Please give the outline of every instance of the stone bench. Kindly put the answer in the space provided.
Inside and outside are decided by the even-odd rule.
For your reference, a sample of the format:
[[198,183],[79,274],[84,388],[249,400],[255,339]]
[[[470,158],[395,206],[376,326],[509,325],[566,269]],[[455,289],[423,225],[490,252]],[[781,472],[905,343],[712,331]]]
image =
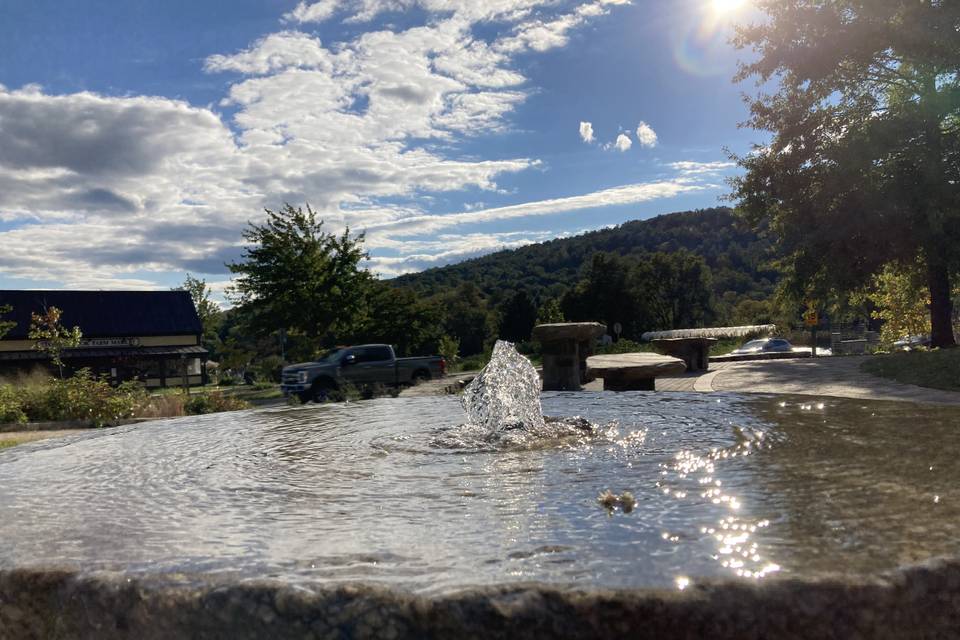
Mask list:
[[651,353],[628,353],[592,356],[587,359],[587,375],[604,379],[604,390],[618,391],[641,390],[655,391],[655,381],[657,377],[683,373],[686,369],[686,363],[678,358]]
[[593,379],[589,377],[586,368],[586,359],[592,355],[596,339],[606,333],[605,325],[594,322],[581,322],[577,323],[559,323],[541,324],[534,327],[531,337],[541,343],[543,358],[543,390],[580,390],[583,384]]
[[667,355],[682,359],[686,364],[686,371],[707,371],[709,367],[709,353],[711,346],[717,342],[717,338],[695,337],[685,337],[681,338],[665,338],[652,340],[651,344],[659,351]]

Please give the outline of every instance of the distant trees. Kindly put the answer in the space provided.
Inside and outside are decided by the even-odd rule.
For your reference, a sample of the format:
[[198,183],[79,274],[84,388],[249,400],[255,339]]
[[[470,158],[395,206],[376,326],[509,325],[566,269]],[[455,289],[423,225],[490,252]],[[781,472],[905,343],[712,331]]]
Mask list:
[[220,308],[211,298],[212,292],[205,280],[197,278],[187,273],[184,283],[175,289],[189,292],[199,317],[202,328],[202,342],[209,347],[216,347],[219,342],[218,332],[223,320],[223,314]]
[[346,334],[353,330],[363,307],[374,277],[359,265],[368,255],[362,250],[363,234],[352,236],[348,228],[340,236],[323,232],[323,222],[308,205],[305,211],[287,204],[277,212],[266,210],[267,218],[263,225],[250,224],[242,235],[249,244],[240,261],[226,265],[236,277],[232,293],[234,299],[244,310],[247,327],[262,336],[283,328],[292,335],[302,336],[315,350],[322,342],[334,340],[337,334]]
[[[491,305],[500,308],[516,291],[525,290],[530,298],[538,302],[538,315],[542,315],[546,304],[553,299],[558,303],[565,293],[581,279],[583,270],[595,253],[607,253],[623,257],[685,250],[703,259],[711,274],[709,287],[713,298],[714,323],[729,323],[734,309],[741,300],[766,300],[772,297],[781,274],[772,263],[771,242],[762,229],[752,229],[741,222],[728,208],[719,207],[664,215],[649,219],[628,222],[616,227],[499,252],[460,263],[402,276],[391,281],[393,286],[412,289],[426,296],[442,298],[465,283],[471,283]],[[550,302],[550,318],[554,321],[562,321],[562,309]]]
[[419,296],[410,290],[396,288],[384,282],[374,281],[369,285],[365,301],[352,330],[344,338],[351,343],[384,343],[394,345],[399,356],[420,355],[437,352],[443,332],[443,312],[440,306]]
[[738,159],[746,172],[734,185],[744,218],[758,226],[768,226],[779,240],[788,283],[796,298],[828,298],[832,292],[851,292],[865,285],[891,261],[907,268],[923,262],[933,346],[953,346],[951,288],[960,264],[960,3],[935,0],[759,0],[754,4],[767,18],[737,29],[735,44],[758,54],[741,66],[737,80],[754,79],[761,88],[751,105],[750,127],[773,134],[771,142]]
[[595,254],[584,270],[582,279],[564,295],[561,304],[565,316],[572,321],[600,320],[610,328],[617,323],[621,324],[624,338],[638,339],[644,331],[704,326],[713,320],[712,298],[709,270],[702,258],[684,250],[671,253],[657,253],[625,257],[603,252]]
[[499,309],[499,337],[506,340],[517,343],[526,341],[530,339],[533,328],[537,321],[538,309],[534,301],[526,290],[522,289],[513,293]]

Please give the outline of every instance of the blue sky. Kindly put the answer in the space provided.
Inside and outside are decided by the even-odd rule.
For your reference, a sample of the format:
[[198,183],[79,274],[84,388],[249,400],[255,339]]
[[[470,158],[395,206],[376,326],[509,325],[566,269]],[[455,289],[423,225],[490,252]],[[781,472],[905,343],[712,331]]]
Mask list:
[[310,202],[331,229],[366,230],[372,269],[385,277],[453,262],[480,254],[664,213],[716,205],[726,190],[723,180],[734,172],[723,149],[744,153],[760,134],[736,127],[747,116],[738,87],[731,82],[738,54],[726,42],[733,21],[746,19],[737,0],[233,0],[229,2],[126,0],[0,0],[0,181],[0,287],[163,288],[182,282],[187,271],[206,279],[218,292],[230,283],[224,262],[240,256],[245,224],[262,219],[263,208]]

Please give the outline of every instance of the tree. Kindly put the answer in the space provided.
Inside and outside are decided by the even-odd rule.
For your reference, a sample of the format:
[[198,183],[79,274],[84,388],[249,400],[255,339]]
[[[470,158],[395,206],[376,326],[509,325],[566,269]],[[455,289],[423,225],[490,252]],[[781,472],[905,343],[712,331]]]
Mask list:
[[639,328],[648,324],[649,315],[638,306],[630,280],[634,263],[630,260],[611,253],[597,252],[583,268],[583,276],[579,282],[562,297],[561,304],[564,316],[573,322],[600,321],[610,328],[617,322],[621,323],[625,337],[634,337]]
[[922,284],[924,267],[920,263],[907,266],[889,263],[874,278],[865,296],[877,306],[871,315],[884,321],[880,333],[881,341],[887,346],[907,336],[923,335],[930,333],[929,296]]
[[499,337],[506,340],[517,343],[529,340],[534,326],[537,320],[537,307],[525,289],[515,292],[500,308]]
[[[6,321],[0,320],[0,340],[7,333],[16,326],[15,322]],[[0,317],[12,311],[12,307],[9,305],[0,305]]]
[[75,326],[70,329],[65,328],[61,323],[62,311],[54,306],[45,309],[43,314],[32,313],[28,337],[36,341],[35,348],[47,354],[58,368],[60,378],[63,378],[63,363],[60,356],[65,349],[78,347],[82,339],[82,333],[79,327]]
[[466,356],[481,353],[492,343],[496,329],[495,317],[489,311],[487,301],[481,295],[477,287],[469,282],[461,284],[455,291],[450,292],[440,300],[445,312],[443,326],[445,334],[458,341],[461,355]]
[[542,303],[539,308],[537,313],[536,324],[543,324],[560,323],[564,322],[563,312],[560,306],[559,300],[555,298],[549,298]]
[[292,335],[301,335],[318,348],[322,342],[333,342],[338,333],[348,333],[355,323],[362,308],[372,277],[359,263],[369,256],[362,250],[363,234],[351,236],[349,229],[338,235],[323,232],[323,222],[308,205],[305,211],[286,204],[278,212],[266,210],[267,218],[263,225],[249,224],[242,237],[249,243],[241,261],[226,265],[237,277],[230,294],[237,303],[243,307],[251,328],[260,335],[266,335],[279,329],[285,329]]
[[702,258],[686,250],[670,253],[657,252],[639,263],[640,273],[632,278],[632,284],[642,304],[651,315],[654,329],[680,329],[706,326],[714,318],[709,269]]
[[443,311],[436,303],[426,300],[407,289],[401,289],[380,281],[372,282],[355,328],[348,337],[350,343],[374,342],[394,345],[398,356],[424,355],[429,352],[436,353],[442,333]]
[[[757,226],[769,223],[784,252],[787,283],[796,298],[827,298],[831,291],[853,291],[862,287],[891,260],[907,264],[923,260],[928,291],[933,345],[943,347],[955,345],[951,324],[951,280],[960,266],[960,4],[941,0],[757,0],[756,5],[768,20],[738,28],[733,44],[759,54],[753,62],[741,64],[737,80],[755,78],[762,89],[750,103],[750,127],[773,133],[771,142],[738,159],[747,172],[733,183],[741,214]],[[773,93],[763,92],[774,81],[778,85]]]
[[219,343],[218,331],[223,319],[223,314],[219,306],[211,300],[212,291],[207,285],[205,280],[196,278],[187,272],[185,281],[181,286],[174,289],[188,291],[198,314],[202,328],[202,342],[207,345],[214,345]]

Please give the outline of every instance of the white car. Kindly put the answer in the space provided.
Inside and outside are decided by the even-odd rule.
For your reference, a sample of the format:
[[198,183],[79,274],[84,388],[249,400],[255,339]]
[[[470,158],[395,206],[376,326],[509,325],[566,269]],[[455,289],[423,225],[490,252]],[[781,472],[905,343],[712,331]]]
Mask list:
[[767,353],[786,352],[791,352],[794,350],[792,344],[784,338],[764,338],[749,341],[737,349],[731,352],[732,355],[741,355]]

